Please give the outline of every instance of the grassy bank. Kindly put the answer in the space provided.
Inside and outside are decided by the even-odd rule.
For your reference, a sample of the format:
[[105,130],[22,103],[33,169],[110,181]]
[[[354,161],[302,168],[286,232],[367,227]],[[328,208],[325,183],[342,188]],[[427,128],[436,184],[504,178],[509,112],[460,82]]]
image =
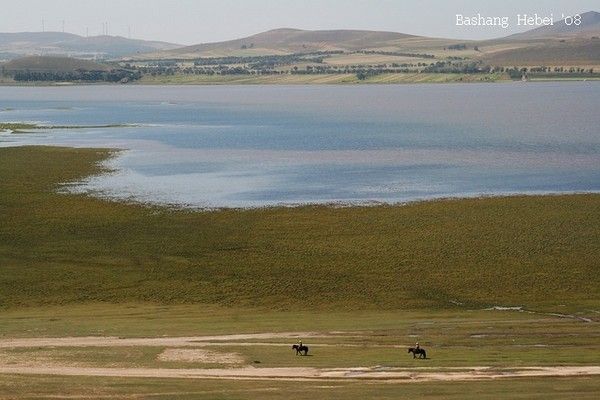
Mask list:
[[[153,75],[145,75],[139,80],[129,83],[137,85],[266,85],[274,84],[278,85],[342,84],[405,84],[428,83],[462,83],[485,82],[510,82],[508,75],[502,73],[480,74],[445,73],[387,73],[370,76],[360,80],[355,74],[339,74],[293,74],[271,75],[206,75],[180,74],[151,76]],[[26,82],[4,81],[0,80],[0,86],[58,86],[93,85],[99,83],[75,82]],[[599,77],[567,76],[554,76],[550,77],[531,75],[529,81],[598,81]]]
[[600,195],[493,198],[428,202],[399,207],[343,208],[311,207],[209,212],[176,211],[110,202],[79,195],[65,195],[54,192],[61,182],[75,181],[102,170],[97,163],[109,156],[110,151],[43,147],[0,148],[0,265],[0,303],[3,308],[93,302],[138,302],[218,304],[224,306],[317,310],[482,307],[493,305],[516,305],[543,310],[577,311],[597,307],[600,300],[600,279],[597,270],[600,253]]

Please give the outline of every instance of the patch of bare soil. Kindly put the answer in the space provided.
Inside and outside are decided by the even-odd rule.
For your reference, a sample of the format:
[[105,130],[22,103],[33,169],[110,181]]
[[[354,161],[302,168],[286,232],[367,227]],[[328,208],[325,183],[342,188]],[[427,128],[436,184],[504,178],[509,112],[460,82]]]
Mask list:
[[[404,368],[378,367],[336,368],[293,367],[277,368],[261,368],[245,365],[242,356],[236,353],[227,353],[206,349],[207,345],[245,344],[249,343],[235,341],[306,337],[337,337],[326,333],[306,332],[302,333],[272,333],[187,337],[135,338],[100,337],[27,338],[0,339],[0,359],[0,374],[18,374],[72,376],[140,377],[157,378],[224,379],[263,380],[283,380],[290,381],[305,380],[330,382],[350,380],[397,382],[424,381],[459,381],[530,377],[556,377],[600,375],[600,366],[542,366],[505,369],[485,366],[452,368],[432,368],[428,367]],[[71,363],[65,365],[44,357],[25,360],[19,355],[11,353],[6,349],[56,347],[85,347],[88,346],[157,346],[166,348],[157,358],[162,361],[191,362],[222,364],[230,364],[230,368],[153,368],[131,367],[98,367]],[[283,346],[283,343],[261,343],[265,345]]]
[[208,344],[214,345],[219,342],[226,342],[251,340],[280,339],[288,339],[295,340],[299,338],[334,338],[342,336],[327,333],[309,332],[273,332],[269,333],[241,334],[186,337],[165,337],[143,338],[125,338],[105,336],[71,337],[49,338],[26,338],[0,339],[0,348],[37,347],[93,347],[144,346],[173,347],[200,346]]
[[158,355],[158,360],[162,361],[181,362],[196,362],[203,363],[226,364],[240,364],[244,362],[244,358],[238,353],[225,353],[202,349],[176,348],[168,348]]
[[296,367],[278,368],[257,368],[253,367],[206,369],[127,368],[80,367],[72,366],[36,366],[0,365],[0,373],[11,374],[74,376],[133,377],[160,378],[217,379],[244,380],[276,380],[295,381],[299,380],[316,381],[335,381],[352,380],[390,382],[397,383],[415,381],[456,381],[483,380],[507,378],[540,377],[559,377],[600,375],[600,366],[573,366],[531,367],[515,369],[503,369],[483,367],[470,368],[454,371],[434,371],[428,370],[392,368],[388,369],[372,368],[300,368]]

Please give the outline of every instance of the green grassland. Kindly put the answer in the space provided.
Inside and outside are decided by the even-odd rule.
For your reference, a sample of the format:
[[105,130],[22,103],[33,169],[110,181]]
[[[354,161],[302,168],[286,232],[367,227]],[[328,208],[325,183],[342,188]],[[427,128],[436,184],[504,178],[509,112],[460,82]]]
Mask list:
[[[599,365],[600,336],[596,323],[586,323],[575,319],[510,311],[472,310],[412,310],[343,312],[310,310],[294,312],[202,305],[158,305],[138,303],[132,304],[90,304],[21,308],[0,312],[0,339],[19,337],[109,336],[161,338],[165,336],[212,335],[216,334],[291,331],[335,332],[337,337],[305,338],[304,342],[310,346],[312,357],[296,357],[289,347],[289,339],[240,340],[201,348],[218,353],[234,353],[242,356],[244,365],[259,367],[365,367],[425,369],[435,371],[484,365],[496,368],[515,368],[545,365]],[[78,377],[0,374],[0,396],[18,399],[58,396],[94,398],[237,398],[241,399],[266,398],[400,398],[415,396],[422,398],[544,398],[593,398],[600,385],[599,377],[506,379],[481,382],[430,382],[326,381],[321,382],[241,381],[218,380]],[[130,368],[220,368],[233,366],[214,363],[161,361],[158,357],[166,348],[161,346],[87,347],[35,347],[0,349],[0,361],[14,363],[22,362],[91,367]],[[413,360],[403,347],[418,340],[428,351],[430,360]]]
[[[2,312],[0,316],[0,338],[37,337],[109,336],[129,338],[185,336],[272,332],[339,332],[333,337],[304,338],[311,348],[312,357],[298,358],[289,349],[290,339],[280,338],[242,340],[205,347],[216,352],[232,352],[242,356],[246,364],[260,363],[260,367],[367,367],[375,365],[390,367],[405,367],[426,366],[432,368],[465,367],[485,365],[505,368],[547,365],[597,365],[600,361],[600,335],[595,324],[575,319],[544,314],[507,311],[454,309],[444,310],[355,311],[351,312],[309,310],[293,312],[208,305],[158,305],[138,302],[126,304],[91,304],[22,308]],[[212,363],[157,362],[157,355],[165,349],[164,345],[151,346],[147,345],[138,347],[61,347],[0,349],[0,357],[13,356],[29,359],[43,358],[65,363],[83,363],[89,366],[204,368],[223,367]],[[405,353],[405,347],[417,341],[427,348],[430,359],[419,365]],[[264,345],[244,346],[245,341]]]
[[567,304],[565,312],[597,307],[600,296],[600,277],[597,270],[600,257],[600,195],[467,199],[417,203],[403,206],[336,208],[322,206],[205,212],[181,211],[104,201],[86,196],[55,193],[60,182],[75,181],[103,169],[97,164],[111,154],[108,150],[21,147],[0,149],[0,263],[3,267],[0,279],[0,303],[3,308],[90,302],[121,302],[196,303],[288,309],[400,309],[456,307],[456,303],[482,308],[494,305],[516,305],[538,310],[557,311],[557,305]]

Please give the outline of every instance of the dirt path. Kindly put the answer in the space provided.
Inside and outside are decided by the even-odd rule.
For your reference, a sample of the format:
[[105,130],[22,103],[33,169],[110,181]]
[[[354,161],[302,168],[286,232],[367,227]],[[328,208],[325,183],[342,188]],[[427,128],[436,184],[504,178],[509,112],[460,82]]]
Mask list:
[[[291,333],[287,332],[277,333],[240,334],[185,337],[128,338],[95,336],[81,337],[39,338],[28,338],[0,339],[0,348],[39,347],[108,347],[153,346],[176,347],[230,344],[237,341],[279,339],[287,339],[296,340],[300,338],[332,338],[341,337],[348,338],[354,336],[336,334],[309,332],[297,332]],[[271,343],[271,345],[289,345],[281,343]],[[247,343],[250,345],[259,345],[262,343]],[[247,342],[236,343],[242,345]]]
[[[401,368],[393,367],[327,368],[301,367],[259,368],[252,366],[233,366],[229,368],[180,368],[98,367],[79,365],[65,365],[46,360],[42,363],[27,363],[19,359],[0,358],[0,374],[120,377],[212,379],[277,380],[306,380],[321,381],[354,380],[396,382],[423,381],[456,381],[527,377],[555,377],[600,375],[600,366],[544,366],[511,368],[507,369],[486,366],[476,367],[435,368],[431,367]],[[285,333],[266,333],[185,337],[133,338],[105,337],[20,338],[0,339],[0,349],[62,347],[102,347],[145,346],[168,347],[177,349],[167,349],[162,353],[164,357],[194,357],[203,359],[226,355],[233,365],[238,361],[236,353],[220,353],[212,351],[190,348],[197,347],[228,345],[240,345],[289,346],[287,343],[263,342],[259,340],[279,339],[357,337],[335,333],[301,332]],[[319,346],[338,346],[333,344],[322,344]],[[218,363],[226,363],[220,358]]]
[[315,381],[330,380],[369,380],[391,382],[430,381],[456,381],[532,377],[559,377],[600,375],[600,366],[532,367],[513,369],[500,369],[488,367],[465,368],[457,370],[430,371],[423,369],[380,368],[300,368],[296,367],[282,368],[260,368],[250,367],[219,369],[177,369],[155,368],[112,368],[53,366],[26,366],[0,365],[0,374],[52,375],[67,376],[128,377],[161,378],[214,379],[261,380],[311,380]]

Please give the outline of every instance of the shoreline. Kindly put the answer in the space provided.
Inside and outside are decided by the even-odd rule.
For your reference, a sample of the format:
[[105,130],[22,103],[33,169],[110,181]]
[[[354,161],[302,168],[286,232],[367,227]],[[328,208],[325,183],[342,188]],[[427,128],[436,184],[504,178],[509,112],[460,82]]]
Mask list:
[[[107,202],[132,206],[138,206],[149,209],[162,209],[166,211],[209,213],[232,211],[239,212],[258,210],[265,211],[287,209],[307,209],[314,208],[337,209],[359,209],[404,207],[426,203],[451,202],[470,200],[501,199],[506,198],[527,198],[590,195],[600,195],[600,190],[578,191],[526,191],[487,193],[464,193],[453,195],[445,195],[392,201],[370,200],[347,201],[341,200],[306,202],[295,202],[259,205],[253,206],[207,206],[203,207],[180,203],[172,203],[156,201],[145,201],[130,194],[121,196],[85,189],[83,182],[88,179],[117,171],[108,163],[127,149],[119,148],[72,147],[67,146],[22,144],[15,146],[0,147],[0,151],[9,148],[32,148],[67,149],[96,152],[100,151],[105,154],[105,158],[96,162],[99,171],[83,176],[74,181],[58,182],[54,192],[58,194],[69,195],[81,195]],[[19,134],[34,133],[28,131],[15,131],[7,134]],[[54,127],[40,126],[35,126],[30,129],[51,129]],[[71,128],[96,128],[100,126],[74,126]],[[0,122],[0,131],[3,126]],[[113,127],[112,124],[105,127]],[[61,126],[58,128],[69,128]]]
[[[419,84],[458,84],[481,83],[497,83],[522,82],[507,77],[492,75],[464,74],[421,73],[409,74],[386,74],[378,75],[359,81],[354,74],[337,74],[285,75],[263,76],[227,75],[223,76],[181,75],[168,76],[155,78],[151,77],[143,78],[139,81],[133,81],[126,84],[103,82],[30,82],[0,81],[0,87],[62,87],[85,86],[173,86],[177,85],[186,86],[251,85],[290,85],[294,86],[331,85],[349,86],[354,85],[396,85]],[[587,78],[581,77],[534,77],[529,79],[524,83],[547,82],[600,82],[600,77],[591,77]]]

